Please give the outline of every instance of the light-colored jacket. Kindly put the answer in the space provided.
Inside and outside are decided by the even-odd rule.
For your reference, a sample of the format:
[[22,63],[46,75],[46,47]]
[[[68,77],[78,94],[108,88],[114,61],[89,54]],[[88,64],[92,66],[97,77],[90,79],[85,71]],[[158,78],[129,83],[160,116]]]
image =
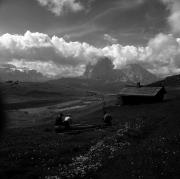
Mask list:
[[72,123],[72,117],[70,116],[65,116],[64,118],[64,122],[67,122]]

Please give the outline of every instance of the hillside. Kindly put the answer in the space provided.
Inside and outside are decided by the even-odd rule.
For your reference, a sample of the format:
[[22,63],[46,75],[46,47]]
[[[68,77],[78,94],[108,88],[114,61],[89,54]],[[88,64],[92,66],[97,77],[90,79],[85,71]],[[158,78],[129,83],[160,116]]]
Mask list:
[[180,86],[180,75],[171,75],[173,76],[169,76],[164,79],[151,84],[149,85],[154,86],[163,86],[161,85],[165,86],[169,86],[174,87]]
[[[180,99],[180,95],[179,90],[172,89],[167,92],[167,100],[162,103],[136,105],[132,106],[113,106],[105,108],[112,114],[113,120],[113,126],[106,128],[100,128],[64,134],[56,134],[53,129],[54,121],[54,116],[45,117],[41,119],[41,125],[24,128],[7,129],[5,134],[0,142],[1,146],[0,153],[1,157],[0,164],[0,177],[4,179],[13,178],[47,178],[47,176],[51,178],[85,178],[100,179],[109,178],[113,179],[120,178],[179,178],[180,152],[180,125],[179,121],[180,115],[179,111]],[[73,115],[73,122],[83,124],[102,124],[102,109],[94,105],[94,110],[87,108],[76,111]],[[25,117],[24,122],[28,123],[27,117],[30,113],[24,113]],[[33,121],[33,117],[28,119]],[[126,122],[129,126],[126,128]]]
[[13,81],[1,82],[0,85],[1,92],[4,98],[5,102],[8,106],[8,108],[16,107],[17,109],[17,106],[22,107],[29,107],[34,106],[32,107],[55,103],[62,102],[74,99],[86,97],[101,96],[105,93],[114,93],[118,92],[121,87],[125,85],[126,85],[126,83],[120,82],[108,82],[108,83],[102,80],[83,79],[79,78],[62,78],[62,79],[46,81],[47,82],[25,82]]

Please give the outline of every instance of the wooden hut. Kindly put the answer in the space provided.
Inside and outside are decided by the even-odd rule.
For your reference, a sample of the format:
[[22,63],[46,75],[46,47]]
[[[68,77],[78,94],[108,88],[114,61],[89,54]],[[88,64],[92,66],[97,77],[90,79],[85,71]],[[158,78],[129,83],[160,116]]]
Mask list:
[[118,95],[118,99],[120,100],[121,104],[132,104],[147,103],[162,102],[164,98],[166,91],[164,87],[142,87],[139,85],[136,87],[126,87],[120,90],[119,94]]

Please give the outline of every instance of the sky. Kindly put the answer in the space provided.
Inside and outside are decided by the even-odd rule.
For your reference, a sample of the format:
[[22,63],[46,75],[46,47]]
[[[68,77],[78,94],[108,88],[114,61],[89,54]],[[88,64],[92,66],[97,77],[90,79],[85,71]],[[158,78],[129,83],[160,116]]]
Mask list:
[[33,69],[46,75],[71,76],[78,76],[83,74],[86,65],[90,63],[94,64],[99,59],[105,56],[110,58],[114,64],[115,68],[119,69],[128,64],[135,63],[139,64],[151,72],[159,76],[165,76],[180,73],[180,0],[0,0],[0,64],[10,64],[15,65],[18,69],[24,68]]

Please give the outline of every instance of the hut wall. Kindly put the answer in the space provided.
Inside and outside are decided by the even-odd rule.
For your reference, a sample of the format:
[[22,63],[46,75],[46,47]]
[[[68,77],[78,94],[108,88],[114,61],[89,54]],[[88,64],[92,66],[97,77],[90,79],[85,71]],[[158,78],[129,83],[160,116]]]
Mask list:
[[162,102],[164,99],[164,93],[162,91],[158,91],[160,92],[155,96],[157,102]]
[[161,95],[161,92],[159,95],[153,96],[121,96],[121,102],[122,100],[121,104],[126,105],[128,104],[132,105],[139,104],[150,103],[154,103],[159,102],[163,100],[163,95]]

